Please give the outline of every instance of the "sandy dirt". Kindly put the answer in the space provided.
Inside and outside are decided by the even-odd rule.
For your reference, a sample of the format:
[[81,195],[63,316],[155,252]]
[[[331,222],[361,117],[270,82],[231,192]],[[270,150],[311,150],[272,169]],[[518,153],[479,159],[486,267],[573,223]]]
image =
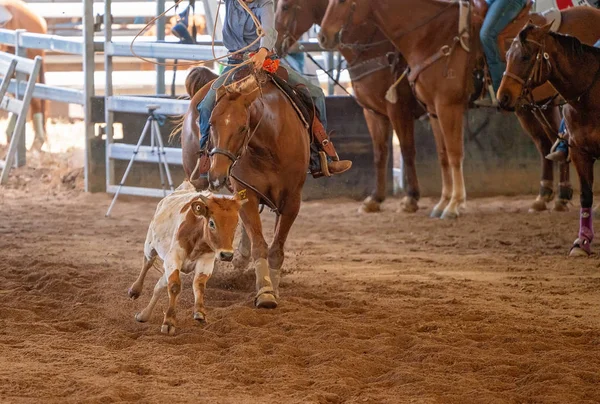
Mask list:
[[[157,200],[121,197],[110,219],[103,218],[111,196],[81,193],[81,172],[65,163],[45,164],[14,170],[9,185],[0,192],[0,403],[204,402],[209,403],[600,403],[600,262],[596,256],[589,259],[570,259],[565,256],[578,228],[576,207],[569,213],[527,214],[531,197],[470,200],[467,214],[454,223],[426,218],[433,201],[425,199],[416,215],[398,213],[399,200],[388,200],[381,215],[359,215],[357,202],[346,200],[305,203],[290,236],[279,308],[272,311],[253,309],[253,273],[235,273],[226,265],[219,268],[207,291],[208,325],[197,325],[192,318],[193,293],[187,277],[178,308],[178,328],[174,338],[159,333],[166,296],[147,324],[135,323],[133,315],[146,305],[159,272],[151,271],[142,298],[130,302],[126,292],[140,270],[144,237]],[[263,213],[268,228],[273,225],[273,214]]]

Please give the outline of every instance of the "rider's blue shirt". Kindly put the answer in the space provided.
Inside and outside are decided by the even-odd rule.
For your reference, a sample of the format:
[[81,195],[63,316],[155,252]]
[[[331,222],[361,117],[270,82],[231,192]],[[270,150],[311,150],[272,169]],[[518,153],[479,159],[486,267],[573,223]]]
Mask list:
[[[223,42],[225,47],[231,52],[237,51],[249,45],[257,39],[256,27],[251,17],[240,5],[237,0],[225,0],[226,10],[226,14],[223,29]],[[277,33],[274,22],[274,4],[273,0],[255,0],[252,2],[246,3],[259,20],[261,24],[265,34],[263,38],[247,51],[257,51],[261,46],[270,51],[274,49],[277,38]]]

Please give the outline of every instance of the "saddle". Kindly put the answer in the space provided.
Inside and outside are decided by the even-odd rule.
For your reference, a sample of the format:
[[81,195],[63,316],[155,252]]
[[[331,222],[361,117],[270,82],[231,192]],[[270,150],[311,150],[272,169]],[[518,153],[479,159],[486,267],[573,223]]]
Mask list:
[[[533,4],[533,0],[528,0],[525,6],[514,20],[498,35],[498,47],[503,61],[505,62],[506,54],[514,39],[525,25],[530,21],[537,25],[544,25],[552,22],[552,31],[556,31],[560,28],[562,15],[559,10],[552,9],[542,14],[530,14]],[[469,32],[479,32],[488,10],[488,6],[485,0],[461,0],[459,23],[459,31],[461,42],[464,48],[465,38],[469,39]],[[468,25],[468,18],[464,17],[470,5],[470,18],[473,30],[469,30]]]

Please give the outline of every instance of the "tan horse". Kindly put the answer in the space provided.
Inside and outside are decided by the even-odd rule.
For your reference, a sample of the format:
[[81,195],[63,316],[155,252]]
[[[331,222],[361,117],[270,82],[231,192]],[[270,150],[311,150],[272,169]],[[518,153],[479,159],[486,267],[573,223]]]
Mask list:
[[498,92],[503,107],[513,109],[519,105],[529,103],[529,95],[532,90],[548,81],[568,103],[563,110],[569,134],[570,154],[580,180],[581,194],[580,228],[578,237],[571,248],[570,256],[589,256],[594,235],[592,221],[593,185],[594,162],[600,157],[600,49],[584,45],[576,38],[550,32],[550,26],[538,27],[534,25],[527,25],[521,32],[510,48],[506,72]]
[[[220,88],[217,94],[217,102],[211,117],[211,135],[209,144],[213,145],[209,181],[212,189],[219,189],[230,183],[235,192],[246,190],[248,201],[240,211],[244,232],[238,251],[238,262],[243,261],[250,255],[254,263],[256,278],[256,296],[255,303],[257,307],[272,308],[277,306],[278,288],[281,268],[284,260],[284,245],[300,208],[302,188],[308,171],[310,138],[307,130],[284,93],[269,80],[265,80],[264,73],[250,74],[233,87]],[[197,106],[208,91],[211,81],[194,94],[182,125],[182,140],[184,170],[197,188],[205,188],[206,181],[192,174],[196,164],[199,147]],[[259,210],[260,203],[266,203],[276,210],[277,216],[273,241],[269,247],[264,239]],[[203,68],[196,68],[192,71],[193,77],[185,86],[193,91],[210,76],[202,72]],[[238,268],[244,265],[234,263]]]
[[[472,82],[471,74],[474,67],[483,57],[477,40],[472,41],[475,45],[469,54],[455,40],[458,36],[459,10],[457,3],[439,0],[330,0],[328,9],[322,24],[320,40],[323,45],[330,48],[336,46],[339,40],[339,33],[345,26],[362,24],[369,19],[373,20],[406,58],[412,70],[409,78],[414,84],[417,97],[426,104],[429,111],[440,158],[443,185],[441,198],[431,215],[452,218],[459,216],[459,208],[465,204],[466,196],[462,167],[463,159],[463,115],[471,94]],[[584,43],[593,44],[600,35],[600,12],[590,7],[577,7],[562,12],[562,22],[560,32],[571,33],[579,37]],[[551,127],[547,129],[529,110],[518,110],[517,115],[522,125],[532,137],[543,157],[549,152],[558,131],[559,117],[557,108],[549,108],[542,112]],[[543,211],[553,196],[553,180],[552,163],[542,158],[542,182],[539,195],[530,209]],[[572,195],[572,188],[569,182],[568,165],[562,164],[558,199],[554,209],[564,210]],[[476,0],[472,37],[477,38],[485,8],[483,0]],[[547,86],[538,93],[537,99],[547,99],[556,92]],[[411,18],[397,18],[406,10],[410,10]],[[533,15],[538,21],[544,17]]]
[[[415,164],[414,119],[425,113],[415,100],[408,82],[404,81],[396,87],[397,98],[402,102],[393,104],[384,100],[387,91],[407,66],[405,61],[376,26],[364,24],[347,30],[343,38],[346,43],[338,47],[350,66],[349,70],[356,99],[362,107],[372,141],[376,174],[376,186],[370,196],[366,198],[361,207],[362,212],[379,212],[381,203],[386,199],[387,170],[389,155],[390,123],[396,133],[400,144],[404,166],[406,189],[406,195],[402,201],[402,209],[407,212],[416,212],[420,193]],[[279,0],[276,13],[276,27],[279,34],[276,48],[279,55],[284,56],[294,44],[310,27],[321,22],[327,8],[328,0]]]
[[[11,18],[2,24],[2,28],[11,30],[22,29],[32,33],[47,34],[47,25],[45,19],[36,14],[26,3],[20,0],[0,0],[0,6],[10,13]],[[45,114],[46,108],[46,101],[44,100],[33,98],[30,105],[31,114],[34,126],[35,136],[32,148],[40,150],[46,140],[46,118]],[[45,83],[44,50],[32,49],[27,49],[26,54],[28,58],[32,59],[38,56],[42,57],[42,62],[40,70],[38,83]],[[12,131],[16,118],[12,117],[9,126],[10,133]],[[3,50],[14,53],[14,48],[3,46]]]

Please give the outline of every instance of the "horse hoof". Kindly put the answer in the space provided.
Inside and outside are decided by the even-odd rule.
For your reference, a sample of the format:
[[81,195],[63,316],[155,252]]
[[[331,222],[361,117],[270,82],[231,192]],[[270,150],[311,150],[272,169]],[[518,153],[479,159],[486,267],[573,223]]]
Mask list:
[[147,322],[148,319],[141,313],[136,313],[135,316],[135,320],[138,322],[143,323]]
[[560,200],[556,200],[554,206],[553,210],[557,212],[568,212],[569,210],[568,204],[569,202],[568,200],[558,199]]
[[140,292],[132,287],[128,289],[128,297],[133,300],[135,300],[140,297]]
[[359,213],[376,213],[381,211],[381,203],[376,201],[375,199],[369,196],[363,202],[360,208],[359,209]]
[[175,328],[174,324],[170,323],[163,323],[163,324],[161,327],[161,333],[168,335],[174,335],[175,333]]
[[419,207],[418,208],[418,203],[415,199],[407,197],[405,197],[401,202],[401,210],[406,213],[414,213],[418,211]]
[[438,210],[434,208],[430,214],[430,218],[441,218],[443,214],[443,210]]
[[582,248],[581,248],[578,246],[574,246],[569,253],[569,256],[572,257],[589,257],[590,254]]
[[454,220],[458,218],[459,216],[458,212],[446,211],[444,211],[441,217],[441,219],[448,220]]
[[278,305],[275,297],[274,294],[270,293],[263,293],[255,299],[255,304],[257,308],[271,309],[275,309]]
[[529,211],[530,213],[546,211],[547,209],[547,205],[545,201],[540,200],[536,200],[531,206],[529,209]]
[[249,266],[250,260],[250,256],[246,257],[238,250],[236,250],[232,262],[234,269],[239,270],[245,270]]
[[193,316],[194,320],[195,320],[201,323],[206,323],[206,318],[204,314],[200,312],[195,312]]

